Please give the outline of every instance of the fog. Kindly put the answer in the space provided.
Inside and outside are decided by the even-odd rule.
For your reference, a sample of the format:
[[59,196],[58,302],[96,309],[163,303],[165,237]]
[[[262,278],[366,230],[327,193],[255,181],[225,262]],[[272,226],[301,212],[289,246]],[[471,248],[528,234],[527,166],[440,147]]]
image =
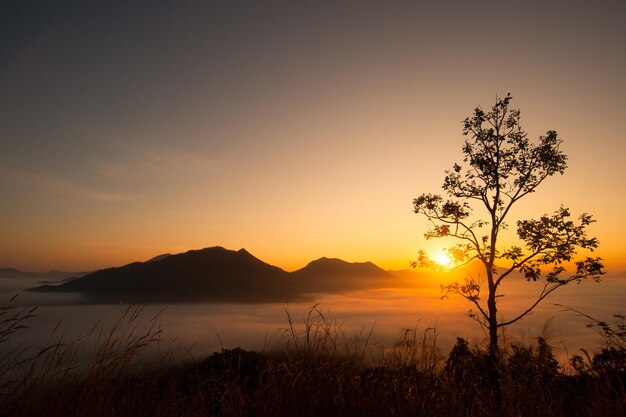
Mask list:
[[[347,336],[364,329],[374,331],[369,345],[376,349],[393,344],[402,328],[417,327],[419,333],[428,328],[436,327],[438,334],[437,345],[445,356],[457,337],[464,337],[477,344],[485,344],[486,336],[477,323],[467,317],[468,303],[457,297],[442,299],[438,283],[431,282],[418,288],[404,289],[381,289],[338,294],[322,294],[314,296],[312,301],[283,304],[231,304],[209,303],[160,305],[144,305],[141,317],[144,323],[159,313],[157,321],[162,331],[160,349],[178,346],[184,354],[199,358],[221,349],[238,347],[260,350],[271,348],[288,336],[288,312],[298,328],[303,329],[302,321],[313,304],[329,318],[336,321]],[[546,336],[561,360],[583,348],[593,351],[601,348],[601,338],[593,330],[586,327],[590,320],[554,304],[561,304],[610,323],[613,314],[624,313],[624,301],[626,297],[626,274],[607,274],[600,283],[588,281],[559,289],[545,300],[531,315],[506,329],[505,336],[509,342],[525,342],[539,335]],[[81,305],[81,296],[77,294],[38,294],[21,291],[38,283],[29,280],[3,279],[0,285],[0,296],[3,305],[38,306],[36,316],[27,321],[28,328],[20,330],[11,336],[11,341],[0,345],[0,354],[17,346],[33,350],[41,349],[62,336],[67,340],[72,340],[98,326],[105,330],[127,309],[128,305]],[[507,284],[499,301],[501,317],[510,319],[529,305],[540,289],[540,284],[516,280]],[[20,294],[14,301],[8,302],[13,294]]]

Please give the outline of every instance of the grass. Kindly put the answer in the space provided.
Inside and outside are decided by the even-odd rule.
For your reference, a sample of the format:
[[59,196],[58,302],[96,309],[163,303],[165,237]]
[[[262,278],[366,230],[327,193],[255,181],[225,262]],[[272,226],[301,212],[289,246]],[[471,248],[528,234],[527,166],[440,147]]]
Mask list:
[[[261,354],[240,349],[224,349],[203,360],[183,363],[174,361],[171,350],[153,350],[148,363],[142,354],[161,341],[157,315],[143,320],[141,307],[130,307],[110,326],[97,325],[90,331],[71,340],[56,335],[56,327],[49,346],[34,352],[26,348],[11,349],[0,358],[0,416],[372,416],[618,416],[626,414],[626,354],[623,316],[617,316],[614,325],[588,317],[607,343],[601,352],[573,356],[571,364],[563,365],[557,363],[545,338],[538,338],[532,343],[509,345],[499,366],[500,378],[496,388],[487,371],[487,356],[483,350],[459,338],[449,354],[444,354],[437,348],[437,329],[403,329],[392,346],[377,346],[372,343],[372,330],[364,329],[355,333],[344,332],[341,324],[314,305],[300,323],[287,312],[287,326],[277,332]],[[27,323],[36,315],[36,309],[9,306],[0,308],[0,347],[19,331],[28,331]]]

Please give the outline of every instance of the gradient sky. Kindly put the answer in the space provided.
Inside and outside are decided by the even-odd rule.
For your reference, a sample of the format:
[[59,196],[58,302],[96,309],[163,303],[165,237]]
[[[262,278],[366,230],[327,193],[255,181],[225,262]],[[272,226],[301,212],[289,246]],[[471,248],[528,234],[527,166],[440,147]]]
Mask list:
[[622,1],[415,1],[411,2],[189,1],[24,1],[2,6],[0,20],[0,266],[30,270],[91,270],[149,258],[157,254],[218,245],[233,249],[245,248],[265,261],[292,271],[323,255],[354,261],[370,260],[386,268],[405,269],[421,247],[434,251],[446,242],[424,242],[425,220],[412,213],[412,199],[423,192],[439,192],[445,170],[462,158],[461,122],[478,105],[486,107],[510,91],[522,113],[522,124],[533,140],[550,128],[558,131],[570,163],[565,175],[551,178],[511,214],[517,219],[553,212],[562,202],[576,214],[587,210],[599,220],[589,231],[601,240],[600,252],[610,270],[626,268],[623,254],[625,191],[626,3]]

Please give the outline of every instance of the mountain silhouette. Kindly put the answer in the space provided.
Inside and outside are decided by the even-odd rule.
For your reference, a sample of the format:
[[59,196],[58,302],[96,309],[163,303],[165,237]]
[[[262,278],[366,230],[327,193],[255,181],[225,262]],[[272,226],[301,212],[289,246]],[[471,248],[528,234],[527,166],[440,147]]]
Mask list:
[[58,286],[43,285],[30,290],[40,292],[76,292],[83,293],[89,302],[99,303],[122,302],[128,303],[217,301],[222,302],[282,302],[299,298],[299,291],[289,286],[289,273],[279,268],[260,261],[245,250],[233,251],[218,247],[212,247],[199,250],[192,250],[185,253],[154,258],[146,262],[136,262],[120,267],[101,270]]
[[9,277],[16,277],[21,276],[26,273],[25,272],[18,270],[14,268],[0,268],[0,278]]
[[404,286],[402,280],[371,263],[351,263],[336,259],[323,258],[313,261],[300,270],[290,273],[261,261],[244,249],[233,251],[218,246],[176,254],[166,254],[155,257],[145,262],[135,262],[124,266],[100,270],[59,285],[44,285],[29,289],[29,291],[58,293],[82,293],[88,303],[150,303],[209,302],[262,303],[295,301],[307,299],[314,293],[332,293],[363,289]]
[[338,259],[324,257],[311,262],[303,268],[292,273],[296,286],[306,293],[315,293],[320,292],[325,293],[342,292],[361,289],[367,289],[403,286],[401,281],[393,275],[370,262],[358,263],[351,263]]
[[13,268],[0,268],[0,278],[30,278],[56,280],[61,280],[71,278],[75,278],[80,277],[88,273],[86,272],[74,272],[56,271],[54,270],[46,272],[31,272],[23,271]]

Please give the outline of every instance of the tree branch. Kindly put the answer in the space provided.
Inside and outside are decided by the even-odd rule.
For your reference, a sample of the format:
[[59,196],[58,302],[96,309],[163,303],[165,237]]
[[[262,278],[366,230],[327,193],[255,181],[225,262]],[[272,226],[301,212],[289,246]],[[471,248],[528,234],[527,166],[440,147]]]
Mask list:
[[588,277],[597,275],[592,271],[580,275],[578,274],[574,275],[562,280],[558,280],[553,282],[546,282],[537,300],[527,309],[522,313],[515,318],[511,320],[504,322],[498,324],[498,327],[506,326],[514,323],[518,321],[528,314],[544,299],[551,293],[557,289],[570,283],[575,281],[579,281]]

